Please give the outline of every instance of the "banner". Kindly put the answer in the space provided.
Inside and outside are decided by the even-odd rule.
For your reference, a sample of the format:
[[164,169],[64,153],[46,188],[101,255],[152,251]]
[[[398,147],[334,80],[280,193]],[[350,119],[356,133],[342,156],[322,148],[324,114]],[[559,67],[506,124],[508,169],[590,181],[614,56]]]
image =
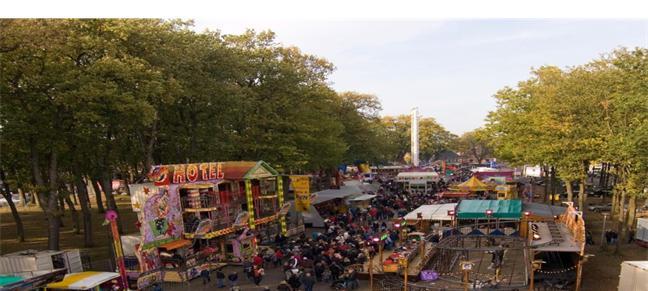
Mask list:
[[290,177],[295,194],[295,207],[296,211],[301,212],[305,212],[309,211],[310,205],[310,181],[308,176],[292,176]]

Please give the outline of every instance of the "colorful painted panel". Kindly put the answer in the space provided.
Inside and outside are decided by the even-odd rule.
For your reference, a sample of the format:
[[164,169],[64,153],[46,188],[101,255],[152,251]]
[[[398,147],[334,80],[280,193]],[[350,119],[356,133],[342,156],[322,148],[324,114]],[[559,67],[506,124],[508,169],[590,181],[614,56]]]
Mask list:
[[140,216],[141,222],[141,226],[140,230],[142,234],[142,239],[145,249],[180,237],[183,232],[182,214],[179,197],[177,189],[170,189],[176,187],[170,187],[169,190],[160,187],[156,193],[152,193],[146,200]]

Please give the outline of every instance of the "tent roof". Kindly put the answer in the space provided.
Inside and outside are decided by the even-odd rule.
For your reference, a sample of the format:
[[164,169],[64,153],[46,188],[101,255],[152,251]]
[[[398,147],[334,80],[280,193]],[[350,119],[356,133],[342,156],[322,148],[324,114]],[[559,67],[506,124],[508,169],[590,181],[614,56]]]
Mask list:
[[447,191],[443,191],[445,192],[438,193],[438,196],[442,198],[462,198],[467,196],[470,195],[470,192],[461,192]]
[[110,280],[120,277],[118,273],[108,272],[91,272],[83,272],[77,273],[67,274],[62,281],[48,284],[47,287],[49,289],[58,289],[81,290],[90,289]]
[[407,214],[404,218],[406,220],[417,220],[417,213],[422,213],[422,220],[446,220],[448,221],[453,219],[448,215],[448,210],[454,210],[457,204],[458,203],[446,203],[444,204],[440,204],[422,205],[413,211]]
[[401,172],[399,173],[398,173],[397,177],[438,177],[439,175],[438,173],[434,172]]
[[456,186],[455,187],[461,190],[468,191],[485,191],[490,189],[492,187],[482,182],[474,176],[473,175],[470,179]]
[[377,195],[364,194],[357,197],[355,197],[351,199],[348,200],[350,201],[363,201],[372,199],[376,197]]
[[530,211],[532,215],[547,218],[552,218],[556,215],[560,215],[566,211],[566,207],[558,206],[554,206],[546,204],[538,203],[523,202],[522,207],[522,211]]
[[490,217],[497,218],[519,219],[521,214],[522,208],[521,200],[462,200],[459,204],[457,211],[457,219],[482,219],[487,218],[486,214],[486,210],[492,209],[493,213]]

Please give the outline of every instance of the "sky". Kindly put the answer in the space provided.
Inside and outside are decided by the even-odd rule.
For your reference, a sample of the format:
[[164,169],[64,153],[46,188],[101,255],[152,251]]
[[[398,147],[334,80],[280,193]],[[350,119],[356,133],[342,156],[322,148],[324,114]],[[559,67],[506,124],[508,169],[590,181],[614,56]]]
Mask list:
[[409,114],[412,108],[418,107],[420,116],[434,118],[449,131],[460,134],[482,126],[489,111],[495,109],[494,93],[506,86],[513,86],[529,77],[530,70],[544,65],[556,65],[564,68],[586,63],[619,47],[648,47],[648,20],[503,20],[395,21],[288,21],[266,20],[254,21],[195,19],[195,29],[201,31],[205,29],[218,30],[226,34],[239,34],[250,28],[260,31],[270,29],[276,33],[278,42],[287,46],[297,46],[305,53],[316,55],[332,62],[337,68],[330,77],[331,86],[338,91],[353,91],[377,95],[383,106],[382,115]]

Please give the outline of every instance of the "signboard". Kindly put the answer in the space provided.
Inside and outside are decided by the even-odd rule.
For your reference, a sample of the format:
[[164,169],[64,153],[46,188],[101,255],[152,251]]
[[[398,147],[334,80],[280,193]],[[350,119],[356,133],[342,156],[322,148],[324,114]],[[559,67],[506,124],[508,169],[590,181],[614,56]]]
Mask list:
[[461,265],[462,270],[467,271],[468,271],[472,270],[473,264],[472,262],[462,262]]
[[311,199],[310,198],[310,181],[308,176],[292,176],[290,177],[295,194],[295,210],[299,212],[305,212],[309,211]]
[[222,170],[222,163],[211,163],[183,164],[153,166],[149,174],[149,179],[154,182],[157,186],[173,184],[182,184],[200,181],[207,181],[219,179],[224,179],[224,173]]

